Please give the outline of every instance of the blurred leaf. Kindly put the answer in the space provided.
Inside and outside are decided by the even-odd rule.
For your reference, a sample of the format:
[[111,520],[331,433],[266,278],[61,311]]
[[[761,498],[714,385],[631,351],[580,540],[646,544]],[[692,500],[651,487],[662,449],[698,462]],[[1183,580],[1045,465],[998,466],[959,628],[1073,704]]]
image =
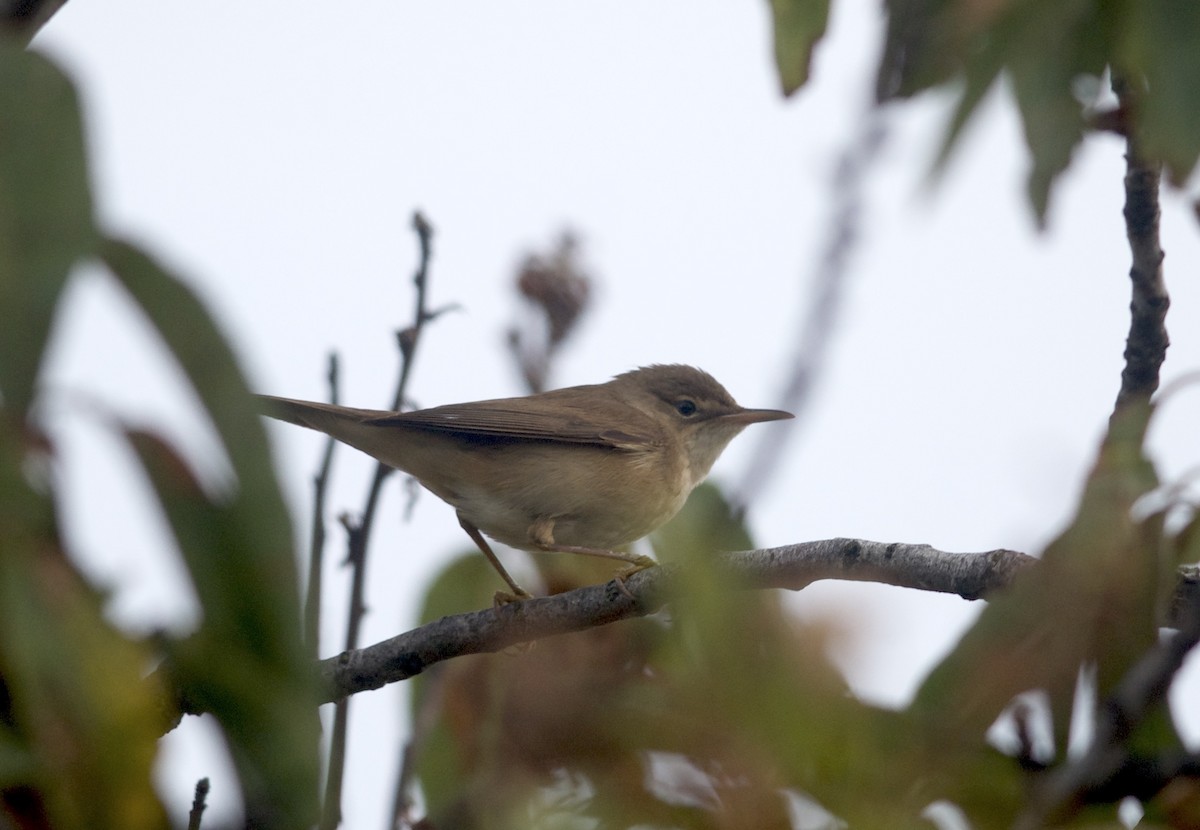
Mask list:
[[[192,700],[202,703],[221,723],[243,787],[249,824],[258,827],[302,827],[311,823],[316,811],[317,718],[311,671],[302,654],[272,653],[270,644],[283,641],[282,633],[270,630],[255,604],[267,605],[272,597],[272,576],[254,572],[254,560],[238,505],[211,502],[183,459],[169,445],[151,433],[127,429],[126,436],[144,467],[189,568],[205,573],[193,579],[201,595],[204,617],[200,630],[184,642],[171,645],[170,675]],[[298,639],[298,617],[292,621],[292,634]],[[227,555],[241,554],[243,562],[232,562]]]
[[245,792],[249,821],[257,826],[295,827],[305,825],[315,816],[318,769],[315,677],[301,643],[299,592],[290,525],[268,451],[265,435],[233,353],[197,296],[155,262],[126,242],[107,240],[100,250],[105,262],[155,326],[193,384],[223,443],[237,481],[233,491],[210,500],[184,462],[168,445],[148,433],[128,431],[129,438],[151,480],[174,531],[204,612],[201,629],[190,639],[172,646],[171,674],[188,696],[204,705],[223,725]]
[[1039,222],[1044,221],[1052,182],[1067,166],[1074,149],[1082,139],[1084,122],[1081,104],[1074,98],[1073,83],[1081,75],[1099,75],[1104,67],[1102,44],[1095,34],[1104,27],[1091,2],[1011,3],[1007,14],[997,14],[984,31],[975,32],[978,42],[965,47],[970,57],[964,72],[965,87],[938,157],[937,170],[942,170],[964,127],[1002,71],[1007,70],[1033,163],[1028,180],[1029,196]]
[[[1187,778],[1181,776],[1169,783],[1146,807],[1146,820],[1136,826],[1140,829],[1145,825],[1150,827],[1189,828],[1200,827],[1200,783],[1194,776]],[[1152,823],[1156,818],[1158,823]]]
[[710,558],[715,552],[728,552],[748,550],[755,546],[743,521],[734,515],[732,507],[718,488],[710,482],[705,482],[694,489],[678,514],[653,534],[651,540],[656,554],[663,563],[686,561],[692,557]]
[[1120,64],[1127,75],[1145,77],[1145,91],[1138,96],[1137,125],[1141,151],[1151,158],[1162,160],[1167,166],[1174,184],[1181,187],[1194,168],[1200,153],[1200,107],[1196,101],[1196,92],[1200,87],[1200,5],[1192,0],[1127,0],[1121,33]]
[[101,598],[85,583],[61,549],[51,497],[32,489],[24,478],[25,449],[8,411],[0,411],[0,664],[3,736],[0,740],[0,826],[22,820],[8,813],[11,793],[25,787],[24,803],[33,798],[46,811],[45,822],[58,829],[150,828],[167,826],[152,784],[151,769],[163,724],[162,691],[143,678],[151,656],[143,644],[129,640],[104,619]]
[[1026,30],[1014,36],[1008,66],[1014,96],[1020,112],[1026,142],[1033,160],[1027,183],[1027,191],[1039,223],[1045,222],[1052,183],[1068,166],[1075,148],[1083,140],[1084,124],[1082,105],[1074,95],[1074,82],[1081,76],[1100,76],[1105,66],[1102,43],[1097,35],[1107,23],[1093,3],[1039,3],[1022,21]]
[[[920,722],[857,701],[826,655],[837,640],[834,623],[799,625],[784,612],[777,594],[742,590],[724,583],[713,565],[715,550],[753,548],[753,542],[716,487],[699,487],[681,514],[654,537],[659,557],[677,566],[687,586],[661,615],[540,641],[529,649],[452,661],[425,675],[414,702],[421,779],[433,825],[466,828],[637,826],[760,830],[791,825],[785,790],[802,794],[854,827],[920,827],[925,782],[941,768],[924,753]],[[957,791],[981,811],[980,830],[1006,826],[998,816],[1011,817],[1024,794],[1020,768],[994,750],[980,746],[956,756],[966,780]],[[432,588],[422,616],[425,620],[478,604],[495,586],[484,562],[473,553],[446,569]]]
[[[467,772],[463,746],[455,731],[450,728],[447,717],[470,718],[474,707],[467,701],[465,711],[447,711],[446,693],[455,695],[454,686],[475,658],[467,657],[448,664],[440,664],[413,678],[410,710],[417,776],[420,781],[427,813],[435,818],[434,826],[455,826],[456,822],[446,820],[447,815],[456,808],[465,788]],[[423,624],[457,613],[488,606],[499,587],[497,574],[481,553],[472,548],[452,560],[438,575],[426,593],[418,622]],[[450,706],[463,701],[453,700]]]
[[[1141,451],[1152,407],[1145,404],[1127,406],[1115,414],[1071,525],[1048,547],[1040,563],[1021,576],[1011,589],[994,597],[954,650],[927,676],[909,711],[928,726],[934,749],[981,742],[985,731],[1017,693],[1038,687],[1048,690],[1055,712],[1070,712],[1080,667],[1090,661],[1098,663],[1098,688],[1102,695],[1155,640],[1159,599],[1157,591],[1164,561],[1158,521],[1138,523],[1132,516],[1133,503],[1156,486],[1156,473]],[[1066,726],[1056,721],[1055,730],[1062,739]]]
[[74,90],[66,76],[44,57],[18,49],[10,39],[0,37],[0,307],[8,321],[0,327],[0,393],[13,418],[22,419],[32,399],[34,385],[51,326],[53,314],[72,264],[92,251],[95,241],[82,131]]
[[632,692],[651,695],[659,711],[640,727],[651,747],[717,763],[719,770],[743,765],[746,776],[771,792],[785,786],[805,793],[852,826],[904,826],[915,821],[917,809],[904,797],[920,770],[900,760],[907,753],[899,716],[857,701],[826,655],[835,628],[795,623],[784,611],[777,594],[742,590],[722,582],[712,565],[714,551],[754,548],[752,539],[717,487],[707,484],[696,489],[680,514],[654,537],[661,559],[685,565],[681,575],[686,584],[671,606],[672,626],[653,662],[651,672],[660,681]]
[[504,587],[497,573],[478,549],[473,547],[465,550],[450,561],[435,578],[426,592],[419,615],[418,624],[424,624],[447,616],[490,606],[497,591]]
[[946,8],[949,0],[885,0],[887,29],[876,77],[876,98],[879,103],[899,97],[910,97],[921,91],[950,80],[957,66],[953,58],[957,50],[950,41],[954,33],[949,29]]
[[965,126],[997,79],[1007,74],[1033,161],[1027,184],[1031,203],[1040,222],[1045,218],[1051,188],[1084,135],[1083,105],[1076,100],[1074,89],[1080,77],[1100,77],[1109,66],[1138,85],[1137,107],[1126,115],[1147,158],[1167,162],[1175,184],[1181,184],[1194,168],[1200,152],[1200,107],[1195,106],[1194,93],[1200,86],[1200,6],[1190,0],[1000,0],[984,3],[968,0],[888,0],[888,33],[878,72],[877,97],[881,101],[910,96],[946,83],[959,84],[958,104],[943,141],[937,167],[940,171]]
[[1194,509],[1189,522],[1175,535],[1175,549],[1174,564],[1179,565],[1194,563],[1200,563],[1200,509]]
[[785,96],[789,96],[801,87],[808,79],[813,49],[825,32],[829,14],[829,0],[770,0],[774,34],[775,59],[781,87]]
[[655,748],[679,752],[716,769],[743,769],[742,776],[769,790],[785,786],[804,793],[852,826],[901,826],[917,812],[904,796],[920,770],[904,762],[905,744],[896,728],[902,725],[898,716],[857,701],[826,656],[833,630],[789,620],[771,595],[725,590],[699,601],[674,602],[672,636],[653,662],[652,675],[662,678],[647,691],[658,691],[661,710],[643,727]]

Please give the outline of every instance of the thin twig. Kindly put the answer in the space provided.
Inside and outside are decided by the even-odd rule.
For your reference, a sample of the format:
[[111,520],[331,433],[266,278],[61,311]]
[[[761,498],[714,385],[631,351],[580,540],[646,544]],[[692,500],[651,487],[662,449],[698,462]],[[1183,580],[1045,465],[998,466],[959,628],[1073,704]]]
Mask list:
[[206,777],[200,779],[195,786],[193,803],[188,815],[188,821],[187,830],[200,830],[201,826],[202,816],[207,806],[206,802],[210,787],[209,779]]
[[812,298],[798,336],[782,394],[777,403],[778,408],[792,412],[796,417],[786,429],[764,430],[732,500],[741,512],[752,503],[777,468],[786,443],[797,434],[824,366],[840,314],[851,257],[857,247],[864,196],[872,163],[878,157],[887,135],[884,117],[879,108],[872,108],[857,139],[842,154],[830,186],[832,207],[825,245],[812,286]]
[[[311,656],[315,659],[319,657],[320,617],[324,548],[326,537],[324,517],[327,490],[336,440],[331,436],[327,439],[318,471],[313,480],[314,492],[308,579],[304,615],[306,645]],[[327,374],[330,404],[339,404],[339,367],[336,353],[329,353]]]
[[[1126,139],[1125,205],[1123,211],[1132,258],[1130,273],[1132,288],[1130,328],[1124,353],[1125,365],[1121,375],[1121,385],[1116,404],[1118,410],[1133,399],[1148,399],[1158,388],[1161,368],[1170,342],[1164,321],[1170,304],[1162,267],[1164,255],[1160,242],[1160,220],[1159,191],[1161,169],[1159,165],[1146,162],[1139,152],[1136,132],[1130,129]],[[1137,98],[1131,82],[1116,75],[1112,84],[1123,111],[1136,112]]]
[[[348,533],[348,561],[352,568],[351,587],[346,638],[346,651],[357,649],[362,619],[366,611],[364,599],[367,550],[383,483],[392,469],[379,462],[375,469],[361,518],[353,522],[345,521]],[[424,325],[431,317],[426,306],[427,273],[430,259],[433,228],[418,210],[411,220],[419,241],[420,253],[419,264],[413,279],[416,289],[414,320],[412,325],[396,334],[401,354],[401,369],[391,409],[398,412],[403,405],[416,351]],[[321,825],[322,830],[333,830],[341,821],[341,797],[345,760],[345,749],[348,724],[348,698],[336,701],[330,746],[329,761]]]

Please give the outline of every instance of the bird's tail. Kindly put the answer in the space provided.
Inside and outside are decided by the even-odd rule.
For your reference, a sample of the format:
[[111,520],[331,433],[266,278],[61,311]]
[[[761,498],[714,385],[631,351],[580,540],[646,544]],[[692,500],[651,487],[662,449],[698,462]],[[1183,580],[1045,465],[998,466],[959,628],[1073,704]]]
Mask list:
[[388,416],[395,413],[381,410],[358,409],[330,404],[283,398],[265,395],[259,395],[260,410],[262,414],[273,418],[333,435],[340,438],[348,429],[352,431],[364,421]]

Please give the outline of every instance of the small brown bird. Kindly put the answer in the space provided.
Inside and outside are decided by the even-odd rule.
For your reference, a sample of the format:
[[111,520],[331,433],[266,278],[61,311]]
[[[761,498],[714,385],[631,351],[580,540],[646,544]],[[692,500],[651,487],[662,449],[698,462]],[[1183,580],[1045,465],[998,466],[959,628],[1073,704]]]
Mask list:
[[377,411],[264,396],[267,415],[328,434],[413,477],[456,510],[460,523],[518,598],[530,596],[507,573],[480,532],[517,549],[579,553],[630,562],[623,576],[654,564],[651,558],[616,550],[652,532],[675,515],[732,438],[749,424],[794,417],[785,411],[742,408],[714,378],[699,369],[682,365],[654,365],[623,373],[607,383],[572,387],[523,397],[454,404],[410,412]]

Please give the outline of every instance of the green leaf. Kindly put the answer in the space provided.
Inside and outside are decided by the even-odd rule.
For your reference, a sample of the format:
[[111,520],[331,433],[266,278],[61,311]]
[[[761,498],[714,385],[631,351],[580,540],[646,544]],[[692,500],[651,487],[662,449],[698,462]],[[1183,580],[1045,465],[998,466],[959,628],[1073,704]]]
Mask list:
[[[22,475],[27,451],[12,420],[0,416],[0,678],[0,722],[4,723],[0,746],[0,788],[26,787],[44,812],[47,823],[56,828],[122,829],[166,827],[166,819],[152,787],[152,766],[163,724],[162,690],[143,677],[152,657],[148,648],[112,627],[104,617],[102,598],[83,579],[61,548],[52,498],[31,488]],[[0,824],[8,824],[0,806]]]
[[[469,750],[462,746],[443,718],[434,716],[446,708],[446,695],[455,693],[454,683],[444,682],[448,673],[463,670],[457,666],[481,661],[478,656],[454,661],[454,666],[437,665],[412,680],[411,711],[412,736],[417,776],[420,781],[428,816],[443,818],[456,808],[463,794],[467,772],[465,757]],[[454,559],[441,571],[427,590],[419,618],[421,625],[449,615],[488,606],[500,584],[495,571],[477,549],[471,548]]]
[[721,764],[763,764],[786,786],[807,794],[852,826],[900,826],[913,825],[921,805],[912,805],[905,796],[921,769],[905,763],[908,754],[899,716],[856,701],[827,655],[835,625],[800,625],[789,618],[777,594],[742,590],[728,583],[713,566],[715,552],[752,549],[754,545],[746,527],[714,484],[705,484],[695,489],[679,515],[653,535],[655,550],[662,562],[678,565],[683,586],[671,605],[672,625],[648,675],[661,680],[642,693],[661,706],[661,713],[641,727],[650,748],[682,753],[699,760],[715,756]]
[[[253,535],[244,533],[238,506],[211,502],[184,460],[169,445],[151,433],[127,429],[126,436],[144,467],[200,593],[204,614],[202,628],[185,642],[168,644],[172,662],[167,671],[190,700],[198,703],[221,722],[242,785],[250,826],[285,828],[307,826],[315,817],[317,777],[317,715],[309,664],[290,649],[275,651],[287,642],[284,634],[270,629],[275,610],[268,608],[274,593],[273,576],[262,573],[248,544]],[[260,593],[262,609],[255,607],[254,594]],[[292,636],[299,638],[298,624],[292,623]]]
[[941,171],[962,130],[996,80],[1005,73],[1021,115],[1023,131],[1033,161],[1028,180],[1028,194],[1039,223],[1045,219],[1052,183],[1068,165],[1075,147],[1082,141],[1084,124],[1081,104],[1075,98],[1072,85],[1080,75],[1099,75],[1104,67],[1105,22],[1091,3],[1076,1],[1053,3],[1010,3],[1005,11],[987,19],[987,26],[976,32],[965,20],[968,12],[946,10],[941,29],[958,27],[965,65],[963,69],[964,89],[940,150],[935,171]]
[[1195,167],[1200,154],[1200,109],[1195,104],[1195,90],[1200,88],[1200,6],[1190,0],[1001,0],[984,4],[968,0],[888,0],[888,32],[877,75],[877,98],[881,101],[910,96],[949,82],[959,87],[958,105],[945,134],[935,171],[939,172],[980,102],[1000,77],[1007,77],[1020,114],[1032,163],[1028,179],[1029,200],[1040,223],[1044,221],[1053,184],[1069,164],[1074,150],[1084,136],[1083,108],[1073,93],[1080,77],[1100,77],[1108,66],[1115,69],[1137,89],[1136,104],[1125,116],[1133,130],[1140,152],[1149,160],[1165,161],[1174,183],[1181,184]]
[[1131,0],[1127,3],[1118,63],[1128,76],[1145,78],[1145,90],[1138,96],[1137,136],[1142,153],[1166,163],[1172,182],[1181,187],[1195,167],[1200,154],[1200,109],[1195,95],[1200,88],[1200,5],[1192,0]]
[[[970,42],[990,19],[1012,5],[1011,0],[989,5],[992,15],[963,15],[960,0],[885,0],[887,15],[887,29],[876,80],[877,100],[881,102],[908,97],[952,80],[964,71]],[[990,72],[975,72],[975,77],[987,80],[982,86],[985,90],[1000,68],[995,65]],[[989,62],[995,64],[995,57],[990,57]]]
[[249,821],[263,827],[298,827],[310,822],[316,813],[318,771],[315,675],[302,647],[298,582],[289,520],[270,459],[265,434],[232,351],[196,295],[146,255],[125,242],[107,240],[100,249],[105,262],[155,326],[191,382],[224,445],[237,482],[230,492],[209,498],[179,455],[153,435],[129,430],[128,437],[151,480],[175,534],[203,610],[202,628],[185,642],[173,644],[171,672],[189,697],[199,702],[221,722],[245,791]]
[[1026,30],[1013,37],[1012,52],[1007,62],[1015,99],[1021,114],[1024,135],[1033,161],[1028,180],[1028,194],[1039,223],[1044,223],[1053,181],[1067,168],[1074,150],[1083,139],[1084,125],[1082,106],[1075,96],[1073,86],[1080,75],[1100,76],[1105,66],[1105,38],[1101,35],[1108,23],[1094,3],[1040,3],[1024,23]]
[[[1127,406],[1114,416],[1072,524],[1047,548],[1039,564],[1022,575],[1011,589],[993,598],[978,620],[952,652],[928,675],[909,710],[919,721],[929,725],[934,746],[976,742],[1017,693],[1036,688],[1048,689],[1055,713],[1069,713],[1079,669],[1085,662],[1097,662],[1099,691],[1102,695],[1155,640],[1163,555],[1160,521],[1136,521],[1131,513],[1134,503],[1157,485],[1156,475],[1141,449],[1152,408],[1147,403]],[[1066,723],[1054,723],[1057,734],[1065,735]]]
[[825,32],[829,14],[829,0],[770,0],[774,34],[774,44],[776,65],[782,90],[785,96],[789,96],[805,84],[808,78],[813,50]]
[[81,123],[74,91],[66,76],[44,57],[19,50],[8,38],[0,38],[0,307],[7,320],[0,328],[0,395],[15,418],[23,419],[33,397],[33,389],[50,330],[54,311],[73,264],[94,249],[95,237]]
[[663,563],[691,561],[695,557],[711,557],[712,553],[748,550],[754,547],[753,541],[741,517],[736,516],[730,504],[716,485],[706,481],[694,489],[677,515],[652,535],[651,540],[656,554]]

